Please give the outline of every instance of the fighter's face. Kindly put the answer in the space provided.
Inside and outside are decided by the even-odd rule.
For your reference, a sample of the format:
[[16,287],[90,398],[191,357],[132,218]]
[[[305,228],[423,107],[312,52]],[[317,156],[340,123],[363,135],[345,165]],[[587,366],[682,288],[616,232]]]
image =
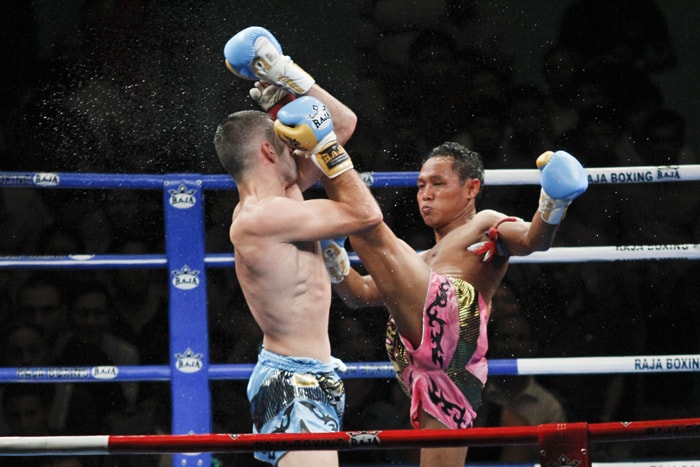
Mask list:
[[282,172],[282,177],[287,186],[297,182],[298,176],[298,170],[294,155],[291,149],[278,138],[275,145],[275,149],[278,153],[280,168]]
[[454,221],[460,214],[466,212],[470,199],[468,185],[469,181],[462,183],[458,175],[453,169],[453,162],[451,158],[445,157],[434,157],[427,160],[420,170],[417,182],[418,191],[417,198],[420,213],[426,225],[435,229]]

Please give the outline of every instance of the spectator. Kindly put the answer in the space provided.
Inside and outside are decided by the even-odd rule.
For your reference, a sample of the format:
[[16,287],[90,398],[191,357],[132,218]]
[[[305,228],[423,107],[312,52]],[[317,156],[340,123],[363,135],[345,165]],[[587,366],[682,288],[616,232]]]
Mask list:
[[[69,302],[69,314],[72,325],[73,336],[67,345],[66,352],[70,352],[72,344],[82,349],[84,345],[93,346],[104,352],[110,363],[117,366],[127,366],[138,365],[140,361],[139,352],[134,344],[112,333],[111,329],[115,315],[111,291],[103,282],[96,280],[86,280],[74,286]],[[121,384],[129,409],[134,409],[138,398],[138,383],[126,382]]]
[[[112,333],[136,345],[142,365],[166,365],[170,364],[169,343],[168,271],[148,269],[121,269],[113,272],[112,283],[114,290],[114,316]],[[161,420],[169,420],[170,400],[170,384],[166,382],[139,382],[139,409],[137,413],[148,416],[151,421],[147,426],[163,426]],[[131,255],[152,254],[159,249],[146,238],[135,236],[117,246],[117,253]]]
[[[566,415],[563,405],[555,394],[541,385],[534,376],[502,375],[498,376],[493,375],[487,381],[483,395],[484,402],[476,422],[488,426],[519,426],[566,422]],[[524,317],[516,312],[494,313],[489,326],[489,359],[535,358],[538,351],[537,339],[533,336],[530,324]],[[507,445],[502,447],[489,449],[472,448],[469,455],[471,460],[490,460],[504,462],[537,462],[539,455],[536,446]]]
[[[407,429],[411,428],[407,407],[403,404],[399,407],[393,403],[391,392],[395,382],[372,378],[346,378],[344,382],[347,402],[343,423],[343,430],[350,430]],[[346,363],[383,360],[386,352],[381,348],[382,338],[382,323],[385,317],[371,310],[365,311],[374,315],[362,315],[355,311],[348,312],[342,304],[331,321],[331,337],[335,355]],[[340,452],[341,463],[366,463],[401,464],[407,454],[415,454],[414,450],[379,450],[370,452]]]
[[[96,406],[93,396],[84,384],[68,383],[55,383],[53,387],[52,398],[50,402],[48,425],[54,431],[66,434],[82,435],[97,434],[99,429],[99,424]],[[15,324],[4,330],[2,346],[0,348],[3,358],[0,365],[10,367],[24,367],[43,368],[50,366],[51,362],[46,341],[42,329],[32,324]],[[7,421],[0,419],[0,432],[8,434]]]
[[49,425],[49,406],[54,387],[50,384],[26,384],[16,383],[7,385],[3,394],[2,407],[2,413],[9,426],[9,436],[38,436],[54,434]]
[[[141,363],[146,365],[159,364],[169,364],[168,317],[168,280],[163,271],[148,269],[121,269],[114,272],[113,276],[115,321],[113,332],[123,338],[136,344],[141,358]],[[157,250],[147,239],[134,237],[121,243],[117,250],[117,254],[135,255],[152,254]]]
[[[32,383],[32,384],[13,383],[5,386],[2,402],[2,414],[8,425],[9,431],[8,436],[43,436],[58,435],[49,426],[49,407],[53,394],[54,387],[49,384]],[[42,461],[42,456],[2,456],[0,460],[0,467],[28,467],[37,465]]]
[[59,256],[66,255],[84,254],[87,253],[85,247],[84,242],[79,232],[73,226],[63,222],[55,221],[43,228],[39,233],[34,251],[40,255],[55,255]]
[[556,43],[544,51],[541,73],[545,83],[547,104],[545,111],[549,118],[549,126],[552,132],[551,136],[555,139],[574,128],[578,122],[578,112],[574,105],[574,96],[577,78],[583,67],[581,57],[574,51],[560,43]]
[[[644,317],[639,312],[644,306],[630,280],[631,274],[624,265],[574,263],[547,265],[532,286],[538,291],[546,283],[547,291],[545,296],[525,291],[529,298],[523,311],[538,334],[540,345],[539,354],[545,357],[587,357],[625,355],[637,355],[641,353],[645,331]],[[623,374],[576,374],[574,375],[542,376],[538,380],[558,394],[564,404],[569,421],[594,423],[629,419],[635,402],[634,397],[624,397],[626,393],[634,392],[633,379]]]
[[501,283],[492,300],[490,320],[494,321],[502,316],[517,314],[521,313],[521,308],[515,288],[512,281],[509,278]]
[[[522,168],[531,168],[531,160],[533,155],[540,154],[553,147],[557,147],[553,140],[546,109],[547,100],[543,91],[535,85],[522,83],[511,86],[507,94],[506,125],[504,148],[504,152],[500,159],[489,165],[493,169],[502,168],[513,169]],[[517,195],[511,192],[511,196],[517,197]]]
[[[100,314],[99,309],[103,304],[99,303],[102,299],[90,292],[77,299],[71,293],[68,297],[66,309],[71,308],[68,321],[74,325],[64,334],[68,337],[61,351],[57,356],[54,364],[58,366],[82,366],[86,367],[105,366],[112,366],[116,364],[102,348],[102,339],[99,335],[94,338],[90,334],[97,331],[100,326],[94,318]],[[101,432],[109,432],[115,424],[119,422],[128,407],[127,399],[119,383],[89,384],[87,388],[96,403]]]
[[42,271],[31,274],[16,290],[16,317],[19,321],[38,325],[43,331],[47,340],[49,348],[49,355],[56,356],[61,354],[70,336],[65,300],[65,292],[58,274],[51,271],[46,272]]
[[624,141],[625,145],[619,149],[619,165],[660,165],[695,164],[699,162],[687,142],[687,131],[685,119],[679,112],[666,108],[656,108],[643,115],[636,125],[631,127]]
[[48,349],[43,330],[38,325],[25,323],[19,323],[10,325],[4,329],[3,334],[2,358],[4,366],[15,367],[39,367],[47,365],[50,360],[49,357]]
[[[62,217],[59,210],[55,210],[60,220],[55,221],[43,228],[39,233],[35,244],[33,244],[28,253],[44,256],[57,256],[80,255],[88,253],[81,232],[71,223],[71,219]],[[61,271],[62,282],[67,283],[92,277],[103,275],[104,271],[72,269]],[[52,202],[65,206],[71,204],[74,212],[83,212],[84,206],[77,207],[78,200],[74,199],[69,202],[63,196]],[[78,217],[75,213],[72,217]]]
[[[688,278],[697,276],[700,271],[699,261],[654,261],[625,270],[626,284],[637,300],[646,331],[643,335],[643,348],[646,355],[683,354],[698,354],[700,345],[695,333],[700,324],[695,305],[698,299],[698,289],[688,283]],[[634,202],[645,209],[620,209],[621,224],[625,226],[622,244],[651,245],[676,245],[699,242],[700,238],[700,198],[689,193],[697,193],[697,181],[680,183],[634,184],[626,188],[622,203]],[[652,171],[654,175],[660,174],[676,177],[675,165],[687,163],[698,163],[687,146],[685,120],[678,112],[663,108],[649,112],[628,135],[620,152],[621,164],[649,166],[670,166],[667,170]],[[637,416],[641,419],[683,418],[697,406],[694,396],[698,378],[691,373],[675,372],[671,374],[645,374],[639,377],[639,399],[637,403]],[[686,448],[675,443],[652,443],[646,452],[654,455],[672,450],[677,453],[687,452]]]
[[[578,125],[560,139],[559,144],[569,148],[576,153],[586,155],[585,163],[590,167],[611,167],[617,165],[616,149],[623,133],[622,116],[612,108],[604,107],[590,109],[580,113]],[[576,208],[567,213],[567,220],[576,226],[570,230],[572,237],[565,237],[565,241],[575,244],[591,246],[619,244],[621,231],[628,228],[619,218],[621,212],[629,210],[620,206],[620,194],[618,186],[611,184],[602,184],[598,187],[596,202],[597,209]],[[603,218],[606,222],[599,222]]]

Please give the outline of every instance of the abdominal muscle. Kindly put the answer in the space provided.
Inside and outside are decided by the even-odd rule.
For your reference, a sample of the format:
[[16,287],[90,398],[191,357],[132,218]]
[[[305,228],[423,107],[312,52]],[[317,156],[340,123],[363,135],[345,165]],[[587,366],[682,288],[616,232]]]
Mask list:
[[[236,272],[251,312],[264,334],[263,343],[265,349],[280,355],[313,358],[323,362],[329,362],[331,354],[328,333],[328,324],[331,299],[331,290],[328,276],[322,261],[318,261],[313,252],[300,250],[291,245],[287,245],[289,255],[266,255],[254,261],[254,267],[247,267],[247,261],[254,260],[236,253]],[[266,267],[265,261],[269,258],[275,258],[274,263]]]

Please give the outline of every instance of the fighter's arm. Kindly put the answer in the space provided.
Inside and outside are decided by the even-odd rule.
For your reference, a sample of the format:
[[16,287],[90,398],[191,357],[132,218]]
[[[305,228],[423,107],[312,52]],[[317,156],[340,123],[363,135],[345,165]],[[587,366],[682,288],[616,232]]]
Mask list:
[[[314,79],[288,56],[284,55],[277,39],[265,28],[253,26],[241,30],[228,41],[224,49],[225,65],[237,77],[255,82],[248,93],[273,119],[277,119],[279,110],[298,96],[305,95],[315,97],[325,104],[329,112],[333,116],[335,137],[340,145],[345,144],[356,130],[357,118],[353,111],[316,83]],[[322,173],[310,159],[297,157],[298,176],[297,184],[302,192],[315,184]]]
[[[381,211],[375,211],[371,205],[368,212],[360,207],[325,199],[291,199],[284,196],[263,199],[244,210],[240,210],[235,218],[237,238],[250,237],[264,237],[272,244],[312,243],[325,238],[337,237],[362,231],[375,225],[381,221]],[[234,245],[236,241],[232,238]]]
[[548,224],[542,220],[540,213],[537,211],[530,222],[519,220],[511,222],[503,222],[497,227],[498,233],[498,240],[502,242],[508,254],[514,256],[525,256],[537,251],[546,251],[551,245],[554,239],[559,226],[558,224]]
[[357,308],[384,305],[373,279],[369,275],[362,275],[351,267],[349,257],[345,247],[346,237],[321,240],[322,255],[332,284],[336,293],[349,308]]
[[537,165],[541,171],[541,188],[539,207],[530,222],[525,222],[496,213],[492,214],[493,221],[485,232],[488,239],[469,246],[470,251],[479,254],[484,254],[484,261],[488,261],[498,254],[525,256],[537,251],[545,251],[551,246],[559,226],[571,202],[585,191],[588,185],[587,175],[578,160],[564,151],[551,152],[547,151],[538,158]]
[[322,175],[321,171],[311,159],[302,155],[294,158],[297,168],[298,177],[295,186],[303,193],[309,188],[317,183]]
[[279,109],[296,97],[304,95],[312,96],[324,102],[334,119],[337,138],[340,144],[346,144],[355,130],[357,118],[352,110],[318,85],[312,76],[293,61],[290,56],[284,55],[279,41],[265,28],[254,26],[243,29],[233,36],[227,43],[224,49],[226,67],[237,76],[244,79],[256,81],[250,92],[251,97],[275,119]]
[[341,282],[333,284],[333,289],[336,294],[343,302],[347,307],[352,309],[370,307],[383,307],[384,303],[372,278],[370,275],[363,275],[351,267],[348,274]]
[[323,88],[316,83],[312,87],[306,95],[314,97],[318,99],[326,105],[333,119],[334,129],[338,142],[342,145],[348,142],[355,130],[357,123],[357,116],[352,110]]
[[[315,82],[305,95],[317,98],[326,105],[333,118],[337,139],[340,144],[346,144],[349,140],[356,129],[357,121],[357,116],[351,109]],[[273,118],[277,118],[278,110],[295,98],[284,89],[264,81],[257,81],[254,85],[255,93],[251,88],[251,95],[262,108],[270,113]]]

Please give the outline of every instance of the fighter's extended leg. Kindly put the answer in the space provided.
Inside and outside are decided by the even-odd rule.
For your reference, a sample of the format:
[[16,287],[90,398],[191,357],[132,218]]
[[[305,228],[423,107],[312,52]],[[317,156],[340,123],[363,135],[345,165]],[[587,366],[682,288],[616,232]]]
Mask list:
[[[354,251],[374,281],[388,310],[404,338],[408,339],[415,349],[420,345],[422,336],[422,319],[430,278],[430,268],[413,248],[395,235],[396,234],[383,222],[375,228],[350,237],[350,242]],[[329,198],[345,203],[358,204],[364,196],[372,196],[369,190],[357,190],[353,191],[338,189],[333,183],[325,183],[327,193]]]

